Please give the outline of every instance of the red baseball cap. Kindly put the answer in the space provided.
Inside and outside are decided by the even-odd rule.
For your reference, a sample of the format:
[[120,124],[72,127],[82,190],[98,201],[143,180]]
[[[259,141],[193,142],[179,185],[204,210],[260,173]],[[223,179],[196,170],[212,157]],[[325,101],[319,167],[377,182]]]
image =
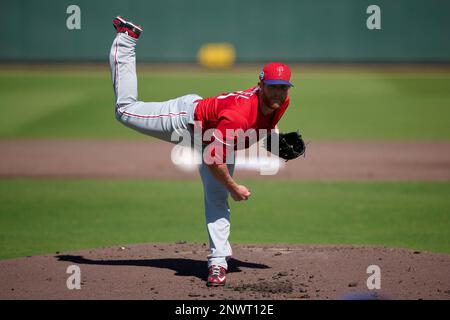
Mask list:
[[291,71],[289,67],[285,64],[278,62],[272,62],[265,66],[259,75],[259,79],[266,84],[271,85],[281,84],[286,85],[293,87],[293,85],[290,81],[291,75]]

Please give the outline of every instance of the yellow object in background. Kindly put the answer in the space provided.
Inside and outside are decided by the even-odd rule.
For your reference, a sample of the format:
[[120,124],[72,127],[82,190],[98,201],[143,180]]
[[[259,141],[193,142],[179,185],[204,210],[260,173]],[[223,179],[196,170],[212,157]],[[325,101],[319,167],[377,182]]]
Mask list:
[[209,43],[202,45],[197,54],[198,63],[202,66],[209,68],[218,69],[222,69],[229,68],[233,66],[236,58],[235,49],[233,45],[229,43]]

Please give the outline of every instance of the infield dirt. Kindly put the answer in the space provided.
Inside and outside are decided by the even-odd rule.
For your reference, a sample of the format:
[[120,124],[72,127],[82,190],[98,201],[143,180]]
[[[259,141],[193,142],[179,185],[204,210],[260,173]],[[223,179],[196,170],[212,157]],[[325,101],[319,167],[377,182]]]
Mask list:
[[[228,281],[225,287],[213,288],[206,287],[206,263],[207,245],[181,242],[168,244],[145,244],[69,252],[60,252],[48,255],[0,261],[0,299],[300,299],[450,299],[450,255],[381,247],[359,246],[336,246],[272,245],[233,245],[234,258],[229,261]],[[79,265],[81,273],[81,289],[68,290],[66,283],[70,275],[66,272],[69,265]],[[370,265],[379,266],[381,274],[381,289],[368,290],[367,281],[372,274],[365,273]]]
[[[175,166],[171,160],[171,152],[174,145],[150,140],[136,141],[90,140],[0,140],[2,155],[0,159],[0,177],[7,178],[21,177],[42,178],[83,178],[148,179],[200,179],[197,170],[187,171]],[[450,181],[450,142],[315,142],[308,143],[306,156],[284,164],[276,175],[265,176],[256,171],[236,170],[236,178],[323,181],[355,180],[364,181]]]

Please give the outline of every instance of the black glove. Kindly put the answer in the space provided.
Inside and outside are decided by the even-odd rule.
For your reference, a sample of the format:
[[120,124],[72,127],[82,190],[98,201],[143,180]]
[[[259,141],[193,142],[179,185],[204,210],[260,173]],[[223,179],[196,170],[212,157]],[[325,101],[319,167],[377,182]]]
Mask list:
[[[264,145],[267,150],[281,158],[286,160],[286,161],[294,159],[304,154],[306,150],[306,146],[299,131],[294,132],[284,133],[278,134],[274,132],[267,136],[266,140]],[[271,150],[272,146],[272,139],[279,139],[279,150]]]

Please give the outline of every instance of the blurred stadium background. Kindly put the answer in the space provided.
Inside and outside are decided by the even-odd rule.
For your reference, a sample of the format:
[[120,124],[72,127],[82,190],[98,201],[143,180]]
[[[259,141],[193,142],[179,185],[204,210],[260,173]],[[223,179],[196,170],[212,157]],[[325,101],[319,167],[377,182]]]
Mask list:
[[[177,0],[157,1],[134,0],[125,2],[120,0],[74,1],[45,0],[41,1],[19,0],[3,2],[1,22],[2,48],[0,55],[1,61],[58,62],[75,61],[104,61],[111,41],[111,18],[118,14],[131,18],[144,26],[145,34],[140,43],[139,60],[147,62],[195,62],[199,50],[205,43],[229,43],[235,48],[237,63],[262,62],[275,59],[290,62],[345,62],[448,63],[450,58],[449,21],[450,2],[443,0],[380,0],[376,1],[362,0],[286,0],[281,3],[265,0],[228,1],[208,0],[181,1]],[[371,14],[366,12],[369,5],[378,5],[381,10],[381,30],[369,30],[365,24]],[[80,29],[67,29],[67,21],[71,14],[66,12],[71,5],[76,5],[80,8],[81,18]]]

